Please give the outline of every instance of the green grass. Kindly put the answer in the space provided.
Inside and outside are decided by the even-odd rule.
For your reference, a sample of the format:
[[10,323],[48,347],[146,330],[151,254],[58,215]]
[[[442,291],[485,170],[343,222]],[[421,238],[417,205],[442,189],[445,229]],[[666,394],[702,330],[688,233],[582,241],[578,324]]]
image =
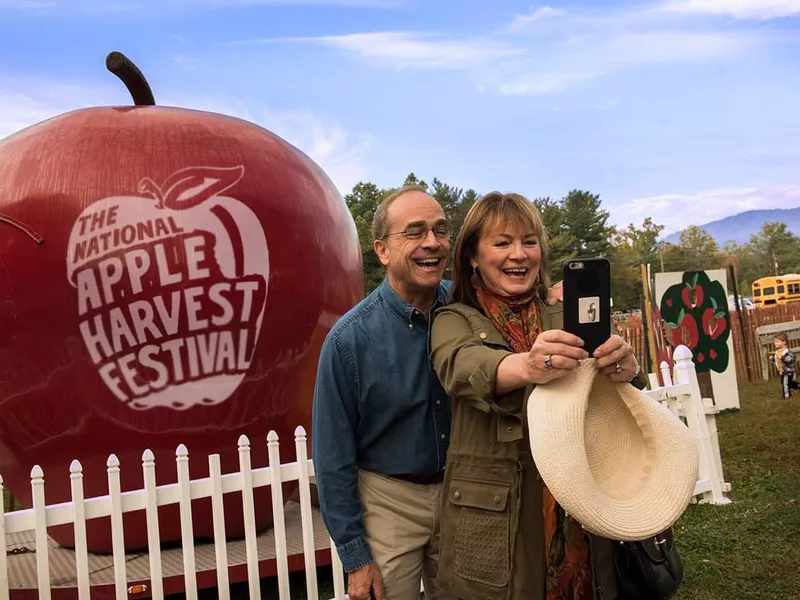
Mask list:
[[765,600],[781,600],[800,599],[800,457],[800,393],[789,400],[779,398],[779,383],[774,381],[745,383],[740,389],[741,411],[718,417],[717,424],[725,480],[732,485],[731,497],[733,505],[691,505],[675,528],[676,544],[684,564],[685,579],[677,600],[726,600],[730,599]]

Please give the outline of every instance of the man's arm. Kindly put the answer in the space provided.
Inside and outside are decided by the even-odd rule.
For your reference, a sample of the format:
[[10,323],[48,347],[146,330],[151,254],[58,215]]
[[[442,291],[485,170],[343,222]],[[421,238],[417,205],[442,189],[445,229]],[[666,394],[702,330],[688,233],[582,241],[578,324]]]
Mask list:
[[325,341],[321,350],[315,387],[312,415],[312,453],[318,492],[323,519],[346,571],[350,573],[374,561],[365,538],[360,501],[358,495],[358,475],[356,459],[356,435],[358,420],[357,390],[358,382],[354,363],[336,336],[329,336]]

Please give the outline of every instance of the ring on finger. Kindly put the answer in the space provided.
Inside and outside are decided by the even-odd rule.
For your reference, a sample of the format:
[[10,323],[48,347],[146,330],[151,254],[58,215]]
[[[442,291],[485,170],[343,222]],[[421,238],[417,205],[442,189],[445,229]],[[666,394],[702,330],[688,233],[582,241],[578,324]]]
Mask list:
[[552,355],[548,353],[545,357],[544,362],[545,367],[549,369],[552,368]]
[[615,365],[615,373],[621,373],[623,369],[620,363],[621,362],[616,362]]

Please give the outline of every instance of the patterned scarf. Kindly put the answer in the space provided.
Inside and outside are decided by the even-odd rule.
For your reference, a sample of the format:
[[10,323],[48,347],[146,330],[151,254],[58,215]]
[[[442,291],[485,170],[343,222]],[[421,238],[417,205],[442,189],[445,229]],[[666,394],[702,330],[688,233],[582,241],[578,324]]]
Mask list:
[[[589,558],[588,535],[576,521],[567,515],[542,481],[545,555],[546,600],[591,600],[593,596]],[[496,328],[516,352],[526,352],[530,350],[541,328],[541,316],[539,304],[536,297],[536,288],[525,296],[511,297],[498,297],[481,286],[476,291],[479,303]]]

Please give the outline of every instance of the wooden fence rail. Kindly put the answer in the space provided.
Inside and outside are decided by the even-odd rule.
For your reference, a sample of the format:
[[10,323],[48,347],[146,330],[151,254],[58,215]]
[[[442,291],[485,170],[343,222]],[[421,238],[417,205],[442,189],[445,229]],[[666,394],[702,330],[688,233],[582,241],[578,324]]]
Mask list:
[[[734,357],[737,379],[740,383],[760,378],[763,368],[774,375],[775,371],[771,365],[764,365],[756,333],[757,329],[763,325],[800,321],[800,302],[741,311],[741,318],[736,311],[730,312],[731,329],[734,351]],[[643,365],[647,356],[644,331],[641,320],[637,319],[615,323],[621,336],[632,345],[635,353]],[[658,368],[654,364],[653,369]]]

